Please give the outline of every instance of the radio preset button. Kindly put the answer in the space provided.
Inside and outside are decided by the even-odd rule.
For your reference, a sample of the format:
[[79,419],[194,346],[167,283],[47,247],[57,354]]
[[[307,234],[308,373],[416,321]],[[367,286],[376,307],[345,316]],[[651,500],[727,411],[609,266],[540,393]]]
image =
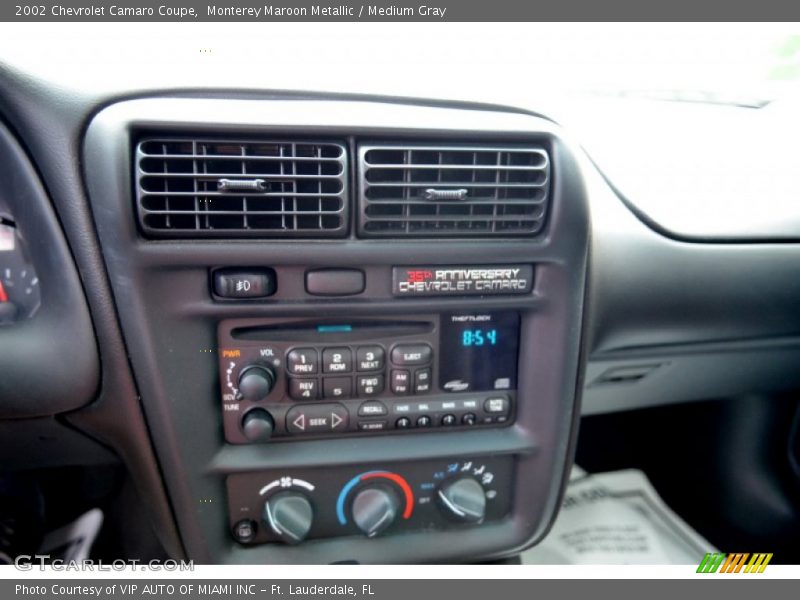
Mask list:
[[359,396],[374,396],[379,394],[384,390],[385,384],[384,375],[371,375],[369,376],[359,376],[357,379],[357,390]]
[[308,379],[290,378],[289,389],[289,393],[290,397],[296,400],[313,400],[317,398],[319,394],[319,387],[317,379]]
[[410,391],[410,372],[407,370],[391,370],[391,389],[394,394],[399,395],[407,395]]
[[405,345],[397,345],[392,349],[391,358],[393,363],[400,366],[417,366],[426,365],[430,363],[432,359],[432,348],[427,344],[409,344]]
[[348,429],[348,411],[343,405],[336,403],[322,403],[324,404],[300,405],[295,406],[288,411],[286,417],[286,428],[289,433],[296,434],[340,432]]
[[385,353],[383,347],[379,346],[362,346],[357,349],[356,357],[357,365],[357,370],[361,372],[379,371],[384,369],[385,363]]
[[383,403],[376,401],[372,401],[370,402],[365,402],[361,404],[358,410],[358,416],[383,416],[388,414],[387,407]]
[[340,348],[328,348],[324,349],[322,354],[323,368],[323,373],[344,373],[352,371],[352,353],[349,348],[344,347]]
[[323,397],[327,399],[349,398],[352,394],[352,381],[350,377],[325,377],[323,380]]
[[287,357],[287,368],[291,374],[298,375],[308,375],[317,373],[318,363],[318,356],[316,351],[312,348],[301,348],[292,350]]

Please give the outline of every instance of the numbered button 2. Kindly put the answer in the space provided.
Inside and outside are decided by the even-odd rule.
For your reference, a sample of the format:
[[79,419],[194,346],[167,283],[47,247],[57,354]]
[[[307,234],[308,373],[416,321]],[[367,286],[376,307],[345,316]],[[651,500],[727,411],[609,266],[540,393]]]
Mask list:
[[344,373],[352,371],[352,353],[350,348],[328,348],[324,349],[322,354],[323,358],[323,373]]

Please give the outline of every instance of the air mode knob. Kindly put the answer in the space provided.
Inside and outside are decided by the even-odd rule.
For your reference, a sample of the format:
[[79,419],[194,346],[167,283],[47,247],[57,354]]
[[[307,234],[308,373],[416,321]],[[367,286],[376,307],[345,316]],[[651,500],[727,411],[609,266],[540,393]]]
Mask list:
[[353,520],[362,532],[369,537],[373,537],[385,531],[396,519],[400,505],[400,501],[396,493],[388,486],[380,484],[371,484],[361,489],[353,498],[351,507]]
[[442,484],[438,492],[438,496],[440,508],[450,517],[458,521],[474,523],[482,521],[485,515],[486,503],[485,492],[482,485],[474,478],[468,476],[446,481]]
[[269,366],[256,365],[244,368],[239,375],[238,384],[238,390],[242,399],[255,402],[260,401],[267,397],[274,387],[276,379],[275,373]]
[[305,495],[298,492],[286,491],[277,493],[269,498],[265,504],[263,514],[264,520],[272,531],[284,541],[290,544],[301,542],[307,535],[313,523],[314,515],[312,505]]

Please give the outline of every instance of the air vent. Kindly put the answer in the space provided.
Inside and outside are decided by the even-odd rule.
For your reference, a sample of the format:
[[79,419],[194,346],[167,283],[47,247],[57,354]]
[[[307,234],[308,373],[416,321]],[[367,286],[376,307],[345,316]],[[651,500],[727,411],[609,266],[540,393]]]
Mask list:
[[138,144],[136,157],[138,205],[141,226],[146,233],[160,237],[343,237],[347,231],[347,151],[342,144],[329,142],[260,140],[240,141],[204,139],[144,139]]
[[540,232],[544,225],[549,194],[550,166],[548,154],[542,147],[440,146],[367,145],[359,147],[361,210],[360,234],[370,237],[405,236],[532,236]]

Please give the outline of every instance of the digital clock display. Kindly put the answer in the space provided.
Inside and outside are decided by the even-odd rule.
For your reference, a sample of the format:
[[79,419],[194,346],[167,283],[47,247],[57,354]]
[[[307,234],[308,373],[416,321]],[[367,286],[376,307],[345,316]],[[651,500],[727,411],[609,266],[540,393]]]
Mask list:
[[448,314],[442,315],[441,328],[440,385],[445,391],[456,392],[510,390],[516,388],[518,347],[519,339],[519,314],[512,312],[498,313]]
[[489,329],[485,330],[480,328],[475,329],[469,329],[462,332],[462,343],[463,347],[490,345],[497,345],[498,341],[498,336],[497,329]]

